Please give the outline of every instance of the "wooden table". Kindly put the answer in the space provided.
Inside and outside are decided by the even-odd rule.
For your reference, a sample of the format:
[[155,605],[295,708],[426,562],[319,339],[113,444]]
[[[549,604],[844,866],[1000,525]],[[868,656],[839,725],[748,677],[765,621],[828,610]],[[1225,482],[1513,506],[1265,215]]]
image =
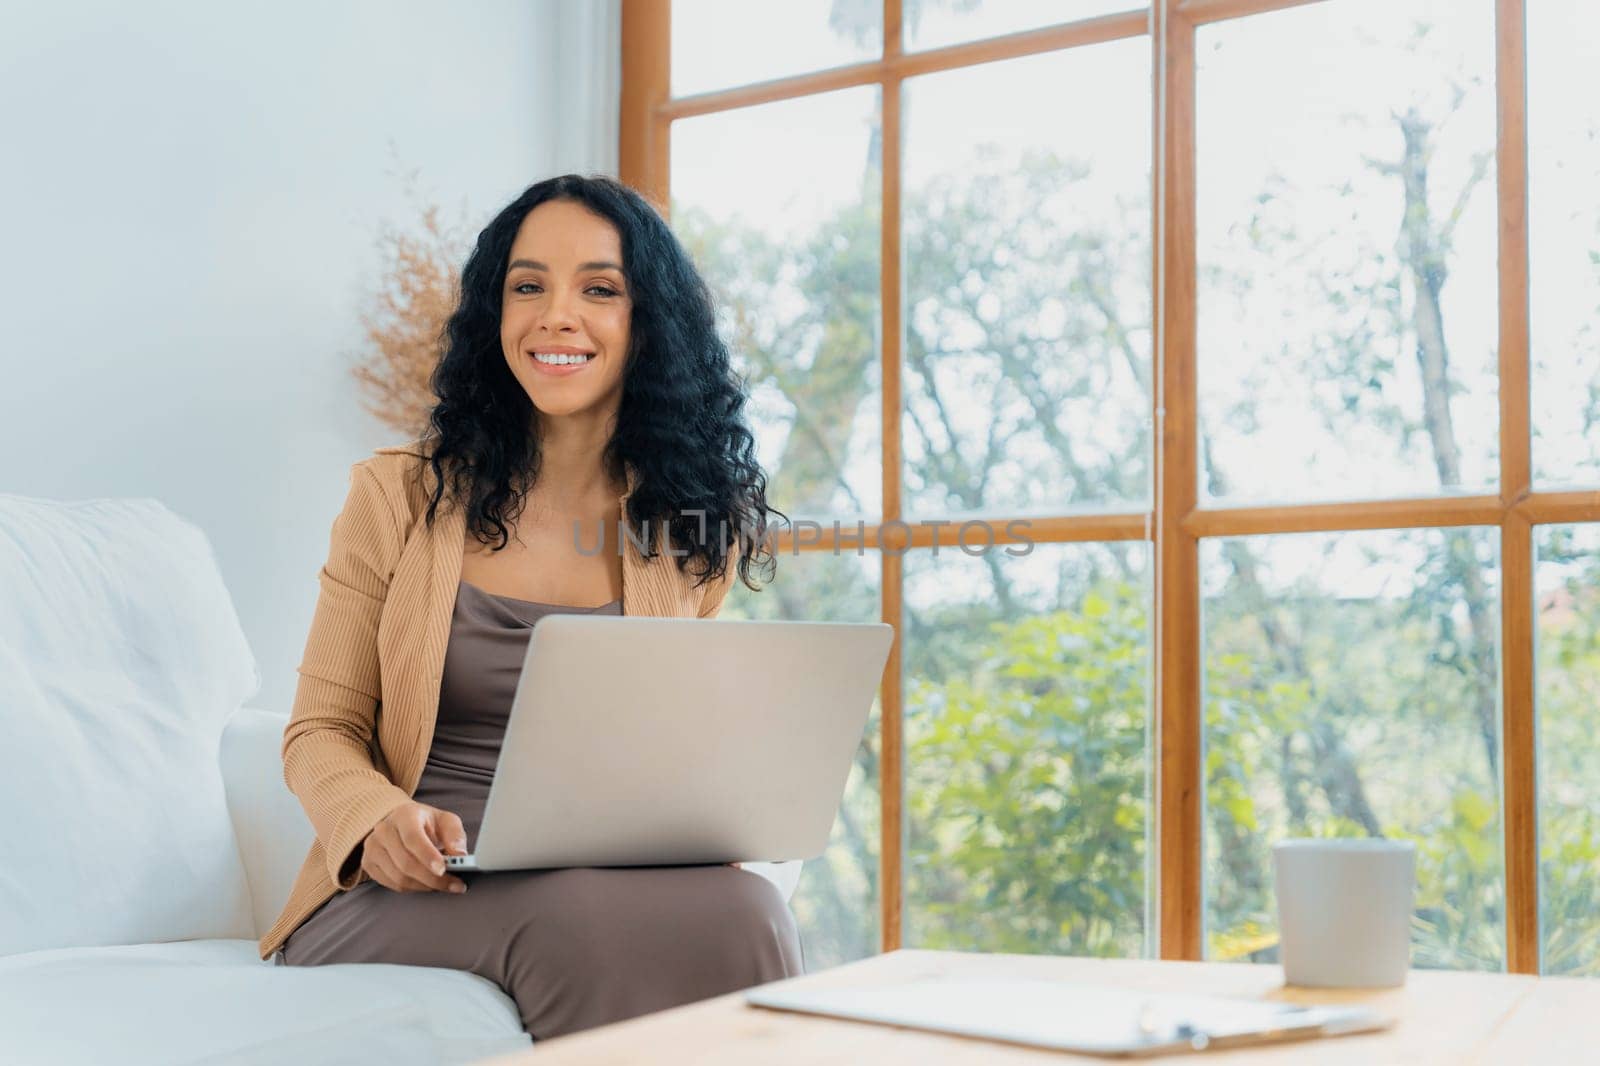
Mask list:
[[[1435,1063],[1600,1063],[1600,980],[1414,970],[1404,988],[1378,991],[1288,990],[1278,966],[1092,959],[901,950],[801,978],[816,985],[859,985],[937,976],[1087,981],[1141,990],[1217,994],[1295,1002],[1371,1005],[1398,1020],[1387,1032],[1174,1057],[1174,1061],[1202,1064]],[[750,1007],[736,994],[541,1043],[525,1052],[489,1060],[494,1066],[547,1066],[640,1063],[775,1066],[816,1063],[963,1066],[1115,1061],[863,1023],[776,1012]]]

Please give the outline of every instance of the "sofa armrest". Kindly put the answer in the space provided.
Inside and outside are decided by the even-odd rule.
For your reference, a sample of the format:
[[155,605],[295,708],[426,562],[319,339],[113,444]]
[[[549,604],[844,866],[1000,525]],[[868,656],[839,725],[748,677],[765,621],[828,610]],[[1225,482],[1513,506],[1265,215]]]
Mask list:
[[284,784],[281,746],[288,715],[243,706],[232,715],[224,730],[219,757],[230,814],[251,889],[252,911],[258,935],[263,934],[278,917],[314,839],[314,831],[297,798]]

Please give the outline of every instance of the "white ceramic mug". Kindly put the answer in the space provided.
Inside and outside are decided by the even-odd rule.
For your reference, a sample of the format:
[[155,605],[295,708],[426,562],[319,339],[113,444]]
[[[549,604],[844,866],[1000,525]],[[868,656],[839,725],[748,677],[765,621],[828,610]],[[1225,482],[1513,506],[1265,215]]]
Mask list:
[[1276,844],[1273,850],[1280,935],[1280,957],[1287,984],[1312,987],[1395,987],[1404,984],[1410,960],[1410,924],[1414,904],[1415,848],[1410,841],[1341,838],[1288,840]]

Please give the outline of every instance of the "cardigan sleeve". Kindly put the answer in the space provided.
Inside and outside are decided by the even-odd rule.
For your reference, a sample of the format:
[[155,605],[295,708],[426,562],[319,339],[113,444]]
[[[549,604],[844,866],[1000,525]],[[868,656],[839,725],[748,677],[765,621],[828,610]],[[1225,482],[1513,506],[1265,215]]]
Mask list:
[[364,460],[351,468],[347,499],[332,525],[328,558],[319,572],[320,591],[300,667],[298,686],[282,744],[285,783],[301,802],[323,847],[329,877],[344,890],[369,878],[353,860],[366,836],[385,815],[411,797],[378,770],[373,755],[381,692],[377,631],[388,586],[403,543],[402,533],[377,477]]

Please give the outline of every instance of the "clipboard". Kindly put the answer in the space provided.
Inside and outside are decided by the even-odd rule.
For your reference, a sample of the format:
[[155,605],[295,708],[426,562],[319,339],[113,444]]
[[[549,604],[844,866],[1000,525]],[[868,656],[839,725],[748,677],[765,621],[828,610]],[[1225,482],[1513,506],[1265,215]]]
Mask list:
[[1100,985],[1032,980],[928,979],[867,986],[810,987],[802,978],[755,987],[746,993],[746,1002],[757,1007],[930,1031],[1026,1046],[1110,1057],[1140,1057],[1376,1031],[1390,1027],[1394,1020],[1366,1007],[1313,1006],[1212,996],[1146,992]]

